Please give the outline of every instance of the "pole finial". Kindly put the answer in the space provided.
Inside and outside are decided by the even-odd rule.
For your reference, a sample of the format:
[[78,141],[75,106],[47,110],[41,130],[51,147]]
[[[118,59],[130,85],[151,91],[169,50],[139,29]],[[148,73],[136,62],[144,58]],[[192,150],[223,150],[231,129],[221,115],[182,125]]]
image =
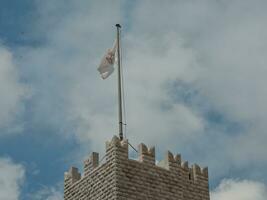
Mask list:
[[121,25],[120,24],[116,24],[116,27],[121,28]]

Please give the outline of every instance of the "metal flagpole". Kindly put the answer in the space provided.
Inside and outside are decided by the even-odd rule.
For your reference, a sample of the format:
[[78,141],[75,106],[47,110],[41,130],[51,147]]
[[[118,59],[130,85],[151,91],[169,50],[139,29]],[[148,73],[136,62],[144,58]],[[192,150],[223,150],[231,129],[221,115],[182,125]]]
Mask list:
[[119,136],[120,140],[123,140],[123,129],[122,112],[122,95],[121,88],[122,90],[121,83],[121,67],[120,50],[120,30],[121,26],[120,24],[116,24],[117,30],[117,47],[118,63],[118,104],[119,124]]

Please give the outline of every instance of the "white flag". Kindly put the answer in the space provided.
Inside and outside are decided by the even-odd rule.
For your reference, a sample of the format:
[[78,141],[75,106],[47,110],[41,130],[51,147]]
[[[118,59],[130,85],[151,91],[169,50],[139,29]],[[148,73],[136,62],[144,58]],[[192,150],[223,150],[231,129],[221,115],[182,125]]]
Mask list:
[[98,68],[97,68],[100,73],[101,77],[104,79],[105,79],[111,75],[114,70],[115,56],[117,48],[117,43],[115,40],[115,42],[112,49],[108,49],[107,51],[103,57],[100,64]]

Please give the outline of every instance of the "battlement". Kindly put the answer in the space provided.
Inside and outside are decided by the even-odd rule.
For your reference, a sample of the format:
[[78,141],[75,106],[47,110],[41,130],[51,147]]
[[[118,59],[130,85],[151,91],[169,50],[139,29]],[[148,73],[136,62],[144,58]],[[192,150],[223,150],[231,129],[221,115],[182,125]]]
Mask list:
[[68,184],[72,184],[81,179],[81,175],[78,171],[78,168],[74,167],[71,167],[68,172],[65,172],[64,176],[65,182],[68,182]]
[[84,162],[84,176],[88,175],[90,171],[91,171],[97,167],[99,166],[99,154],[96,152],[92,152],[88,159],[87,158]]
[[[106,141],[106,147],[105,162],[101,164],[99,162],[99,154],[95,152],[91,153],[89,157],[84,162],[84,172],[82,176],[75,167],[71,167],[69,171],[65,173],[65,193],[64,191],[65,200],[74,200],[75,198],[69,196],[69,191],[76,190],[71,188],[85,187],[80,184],[87,184],[88,189],[90,191],[101,185],[103,191],[103,187],[108,187],[106,184],[114,182],[115,192],[120,189],[122,193],[127,193],[132,190],[135,192],[140,187],[140,193],[144,188],[139,185],[141,184],[140,179],[144,179],[143,182],[148,184],[147,186],[149,191],[155,190],[160,185],[164,183],[163,188],[166,187],[166,183],[170,182],[171,185],[165,191],[159,188],[162,193],[169,192],[180,199],[186,199],[190,197],[190,194],[186,190],[191,187],[190,191],[199,191],[193,194],[195,195],[199,192],[207,198],[199,197],[194,199],[209,199],[208,172],[208,167],[202,168],[196,164],[189,167],[188,161],[183,161],[180,154],[173,155],[170,151],[167,152],[163,160],[156,164],[155,160],[155,147],[148,147],[142,143],[138,145],[138,160],[129,159],[128,152],[128,140],[121,140],[116,136],[114,136],[111,141]],[[171,193],[168,189],[170,187],[174,188]],[[136,199],[133,197],[129,197],[126,199]],[[152,197],[147,199],[156,199],[158,198]],[[160,198],[164,200],[169,198]],[[151,180],[155,180],[152,184]]]

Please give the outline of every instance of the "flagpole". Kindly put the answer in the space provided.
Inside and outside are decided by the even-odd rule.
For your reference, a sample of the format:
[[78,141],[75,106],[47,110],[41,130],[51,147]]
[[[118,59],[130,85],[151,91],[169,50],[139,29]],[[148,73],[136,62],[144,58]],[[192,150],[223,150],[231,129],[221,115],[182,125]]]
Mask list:
[[119,124],[119,136],[120,140],[123,140],[123,129],[122,112],[122,93],[121,88],[122,90],[121,83],[121,67],[120,50],[120,30],[121,26],[120,24],[116,24],[117,30],[117,46],[118,64],[118,106]]

